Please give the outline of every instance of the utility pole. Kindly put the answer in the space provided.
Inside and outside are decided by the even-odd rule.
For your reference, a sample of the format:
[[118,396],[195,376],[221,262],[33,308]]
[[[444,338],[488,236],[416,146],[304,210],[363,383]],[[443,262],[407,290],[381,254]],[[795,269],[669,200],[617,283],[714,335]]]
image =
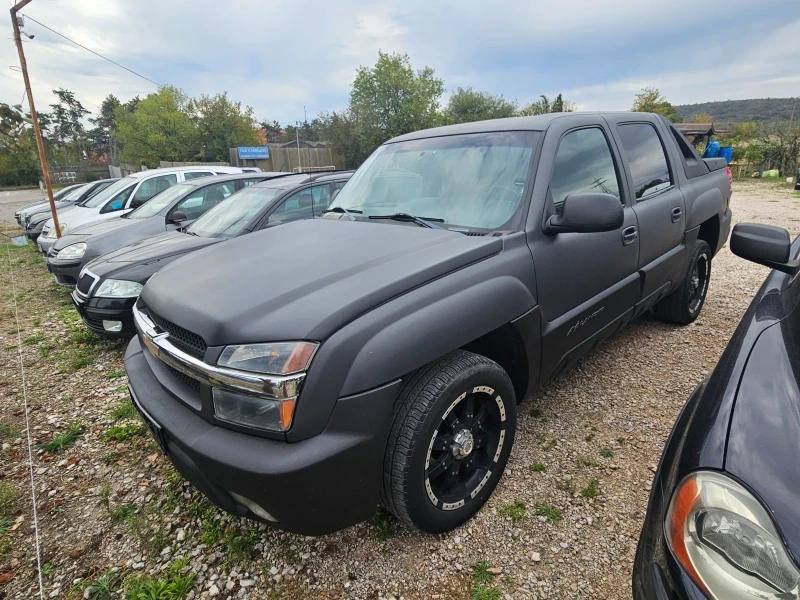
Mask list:
[[296,140],[298,155],[298,170],[301,174],[302,172],[301,159],[301,154],[299,140],[299,122],[296,121]]
[[47,161],[37,113],[35,107],[23,47],[18,19],[18,12],[32,1],[30,0],[21,0],[10,9],[14,35],[14,39],[17,47],[27,96],[39,155],[42,168],[42,171],[57,238],[61,238],[61,231],[57,213],[54,202],[53,193]]

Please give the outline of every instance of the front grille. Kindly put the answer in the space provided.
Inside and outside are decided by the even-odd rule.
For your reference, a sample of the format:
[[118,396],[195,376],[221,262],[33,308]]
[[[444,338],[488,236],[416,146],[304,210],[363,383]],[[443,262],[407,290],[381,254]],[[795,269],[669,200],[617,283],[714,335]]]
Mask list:
[[199,394],[201,390],[201,383],[197,380],[185,374],[169,365],[165,365],[173,376],[184,385],[195,393]]
[[187,352],[201,359],[204,357],[207,346],[202,337],[158,316],[151,311],[149,314],[156,325],[161,329],[169,333],[171,342]]
[[87,297],[91,287],[95,280],[92,276],[84,273],[80,278],[77,285],[77,291]]

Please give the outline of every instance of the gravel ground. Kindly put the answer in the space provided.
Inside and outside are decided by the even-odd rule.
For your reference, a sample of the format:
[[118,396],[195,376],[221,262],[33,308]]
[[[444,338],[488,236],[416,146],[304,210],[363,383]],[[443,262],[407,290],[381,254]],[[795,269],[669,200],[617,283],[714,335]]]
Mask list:
[[42,193],[37,189],[29,189],[31,190],[11,191],[0,191],[0,223],[5,222],[14,222],[13,216],[15,211],[22,206],[42,199]]
[[[55,285],[32,248],[6,248],[0,258],[0,566],[0,598],[35,598],[38,585],[24,408],[11,277],[13,272],[29,405],[45,596],[55,598],[361,598],[368,599],[629,598],[631,567],[653,473],[670,428],[690,391],[713,367],[768,270],[733,257],[726,247],[714,261],[709,296],[698,322],[688,327],[669,326],[645,316],[596,350],[575,369],[521,405],[518,435],[506,473],[488,505],[470,522],[447,535],[425,536],[408,530],[381,512],[371,521],[330,536],[310,538],[275,531],[222,514],[187,485],[149,440],[127,401],[122,360],[124,344],[101,340],[85,331],[71,307],[66,290]],[[787,186],[748,181],[736,184],[732,203],[735,221],[751,220],[789,227],[793,236],[800,233],[800,201]],[[3,230],[19,232],[8,222]]]

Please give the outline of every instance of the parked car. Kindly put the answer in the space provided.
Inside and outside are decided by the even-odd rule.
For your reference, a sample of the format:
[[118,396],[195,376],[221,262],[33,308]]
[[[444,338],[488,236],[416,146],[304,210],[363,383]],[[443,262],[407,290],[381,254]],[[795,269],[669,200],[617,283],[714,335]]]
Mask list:
[[[118,180],[118,178],[110,178],[81,185],[62,197],[55,205],[57,211],[62,215],[71,210],[73,206],[83,203],[96,194]],[[24,221],[27,236],[35,242],[41,233],[45,223],[52,217],[52,212],[48,201],[36,207],[32,207],[22,215]]]
[[[72,293],[74,304],[89,329],[102,335],[128,337],[135,334],[131,310],[145,282],[165,265],[190,252],[216,244],[225,240],[299,219],[308,219],[321,214],[327,208],[333,194],[343,186],[352,173],[348,171],[308,174],[286,174],[251,186],[213,208],[188,226],[124,246],[90,262],[81,271],[76,289]],[[275,174],[257,173],[265,178]]]
[[[158,193],[178,183],[195,178],[230,173],[242,173],[241,168],[220,166],[206,167],[173,167],[136,172],[121,179],[94,196],[60,221],[61,233],[64,234],[85,225],[114,218],[131,211],[144,203]],[[57,238],[56,232],[52,229],[54,221],[48,220],[43,229],[39,241],[40,249],[46,254]]]
[[686,324],[697,318],[706,297],[712,258],[726,240],[730,224],[731,177],[723,159],[701,160],[679,132],[662,116],[638,113],[556,114],[464,124],[406,134],[383,145],[366,161],[334,199],[326,218],[295,222],[272,231],[257,232],[186,256],[163,268],[148,281],[132,311],[138,333],[124,355],[132,399],[159,444],[183,475],[222,509],[308,535],[324,534],[369,518],[379,503],[408,525],[433,534],[462,525],[487,501],[503,472],[515,435],[517,402],[574,364],[581,356],[650,307],[664,320]]
[[[37,209],[46,204],[49,204],[49,200],[45,199],[41,199],[21,207],[14,212],[14,217],[17,222],[23,229],[25,228],[24,215],[26,212],[32,209]],[[54,190],[53,195],[55,203],[74,190],[85,185],[84,183],[78,183],[63,188],[59,190]]]
[[694,390],[679,416],[667,442],[655,476],[633,571],[633,595],[636,600],[670,598],[767,598],[782,599],[797,598],[800,582],[800,504],[800,466],[797,459],[800,430],[800,291],[800,236],[792,244],[787,230],[767,225],[737,224],[731,234],[730,251],[743,258],[774,268],[753,300],[710,377]]
[[260,173],[256,174],[233,174],[193,179],[171,187],[159,193],[149,201],[132,211],[119,217],[80,227],[58,239],[47,255],[47,267],[60,285],[74,286],[83,267],[93,259],[133,242],[185,226],[242,188],[281,174]]

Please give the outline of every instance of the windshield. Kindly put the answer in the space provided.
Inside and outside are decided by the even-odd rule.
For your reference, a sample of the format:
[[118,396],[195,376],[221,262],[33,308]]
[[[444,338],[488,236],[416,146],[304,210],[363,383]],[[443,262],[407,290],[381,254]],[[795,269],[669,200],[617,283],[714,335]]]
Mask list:
[[97,207],[102,205],[108,200],[124,189],[136,183],[138,179],[131,177],[126,177],[121,179],[120,179],[84,201],[79,205],[81,206],[91,208]]
[[242,190],[223,201],[207,212],[185,230],[189,233],[205,237],[233,237],[242,232],[272,200],[284,193],[286,190],[282,188],[253,187]]
[[159,193],[142,205],[126,216],[130,219],[142,219],[152,217],[168,206],[174,201],[183,195],[195,189],[193,185],[181,184],[170,187]]
[[339,207],[361,211],[355,218],[405,213],[425,218],[442,219],[446,226],[487,229],[501,229],[515,214],[521,203],[524,185],[527,177],[536,140],[536,132],[496,132],[439,137],[387,144],[379,148],[357,171],[337,196],[330,208]]
[[82,194],[92,185],[90,184],[85,184],[78,187],[71,191],[67,194],[63,196],[60,200],[65,201],[73,201],[79,199]]

